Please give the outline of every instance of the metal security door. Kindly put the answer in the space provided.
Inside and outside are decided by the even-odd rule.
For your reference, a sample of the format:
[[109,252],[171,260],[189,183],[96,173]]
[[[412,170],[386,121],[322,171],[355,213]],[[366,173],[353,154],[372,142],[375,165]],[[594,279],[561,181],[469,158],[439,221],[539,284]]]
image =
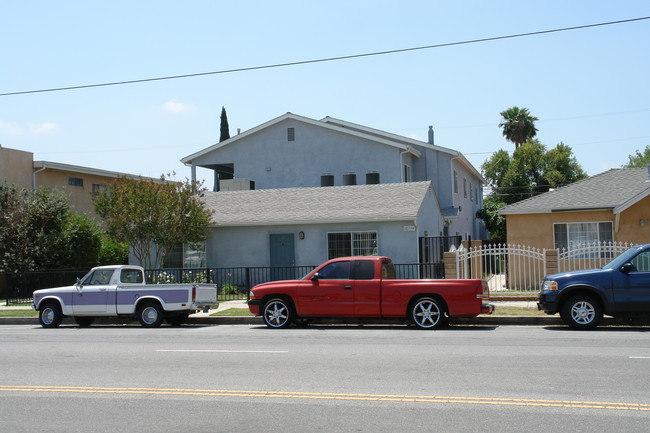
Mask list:
[[295,254],[294,235],[292,234],[270,234],[270,252],[271,280],[277,280],[294,279]]

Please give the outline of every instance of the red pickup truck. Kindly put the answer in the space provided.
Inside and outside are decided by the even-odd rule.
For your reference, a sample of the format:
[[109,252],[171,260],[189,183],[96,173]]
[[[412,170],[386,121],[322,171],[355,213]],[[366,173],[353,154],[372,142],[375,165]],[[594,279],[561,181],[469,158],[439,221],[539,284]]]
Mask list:
[[433,329],[455,317],[474,317],[480,314],[491,314],[495,308],[489,303],[489,290],[486,281],[478,279],[452,280],[395,280],[395,269],[390,258],[375,256],[337,258],[326,262],[300,280],[277,281],[260,284],[252,288],[248,305],[251,313],[262,317],[269,328],[285,328],[293,323],[300,324],[317,317],[366,318],[403,318],[413,321],[418,328]]

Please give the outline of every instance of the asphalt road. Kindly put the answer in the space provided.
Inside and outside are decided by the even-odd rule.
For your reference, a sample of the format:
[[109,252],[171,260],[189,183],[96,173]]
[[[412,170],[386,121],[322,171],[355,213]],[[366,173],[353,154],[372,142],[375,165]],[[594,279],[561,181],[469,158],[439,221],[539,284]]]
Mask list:
[[605,328],[590,332],[571,331],[564,327],[457,327],[429,332],[401,326],[330,326],[273,330],[255,326],[218,326],[147,329],[134,326],[63,327],[51,330],[33,326],[2,326],[0,334],[0,431],[190,432],[307,432],[518,432],[581,431],[642,432],[650,431],[650,331],[646,328]]

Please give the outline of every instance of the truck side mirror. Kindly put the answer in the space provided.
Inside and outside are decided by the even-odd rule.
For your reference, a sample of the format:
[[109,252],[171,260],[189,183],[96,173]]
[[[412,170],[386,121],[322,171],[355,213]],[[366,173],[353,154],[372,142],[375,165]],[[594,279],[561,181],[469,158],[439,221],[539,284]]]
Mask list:
[[83,286],[82,287],[81,281],[79,277],[77,277],[75,285],[75,288],[79,291],[81,290]]
[[633,271],[634,270],[634,266],[630,262],[626,262],[621,266],[620,271],[621,272],[625,274],[627,274]]

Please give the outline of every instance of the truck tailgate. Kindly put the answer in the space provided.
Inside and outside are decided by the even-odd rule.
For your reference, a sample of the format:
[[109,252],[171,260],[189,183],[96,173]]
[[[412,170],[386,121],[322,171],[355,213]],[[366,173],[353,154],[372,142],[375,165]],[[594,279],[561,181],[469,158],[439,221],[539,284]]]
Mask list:
[[198,284],[193,285],[195,289],[194,298],[194,303],[199,304],[216,304],[217,300],[217,285]]

